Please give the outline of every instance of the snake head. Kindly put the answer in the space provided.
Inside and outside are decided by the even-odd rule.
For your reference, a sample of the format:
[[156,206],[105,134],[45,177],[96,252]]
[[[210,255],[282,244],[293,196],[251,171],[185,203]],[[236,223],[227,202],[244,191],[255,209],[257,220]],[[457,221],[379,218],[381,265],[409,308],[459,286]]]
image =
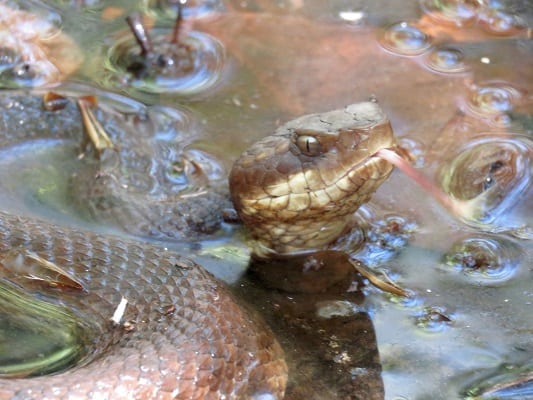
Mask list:
[[322,249],[344,232],[350,215],[366,202],[379,186],[390,174],[393,168],[391,164],[373,155],[378,150],[395,146],[394,136],[388,119],[377,103],[370,101],[351,105],[339,110],[302,116],[283,125],[274,134],[255,143],[235,162],[229,178],[230,190],[234,205],[242,220],[248,227],[262,254],[291,254]]

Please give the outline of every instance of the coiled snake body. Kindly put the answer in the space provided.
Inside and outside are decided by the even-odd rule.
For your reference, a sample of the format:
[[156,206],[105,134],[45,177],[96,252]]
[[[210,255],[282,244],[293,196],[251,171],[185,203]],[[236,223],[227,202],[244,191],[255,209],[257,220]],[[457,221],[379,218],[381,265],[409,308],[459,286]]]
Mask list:
[[[48,301],[57,302],[70,301],[72,307],[88,317],[99,336],[88,345],[93,355],[84,364],[56,375],[25,379],[0,379],[0,399],[98,398],[187,399],[250,398],[268,393],[282,399],[288,372],[280,348],[270,332],[236,304],[226,289],[199,266],[180,256],[149,244],[65,228],[1,212],[0,218],[0,271],[0,289],[17,291],[23,287]],[[290,122],[249,149],[236,163],[230,175],[230,185],[232,200],[243,221],[248,225],[262,255],[301,252],[324,247],[345,229],[345,217],[366,201],[393,169],[390,165],[371,155],[381,148],[395,146],[389,122],[375,102],[365,102],[328,113],[306,116]],[[48,265],[53,264],[61,274],[74,279],[79,285],[68,289],[35,287],[32,280],[27,284],[25,275],[11,271],[11,260],[30,256]],[[124,325],[110,322],[110,316],[123,297],[129,301],[120,321],[131,321],[126,330]]]

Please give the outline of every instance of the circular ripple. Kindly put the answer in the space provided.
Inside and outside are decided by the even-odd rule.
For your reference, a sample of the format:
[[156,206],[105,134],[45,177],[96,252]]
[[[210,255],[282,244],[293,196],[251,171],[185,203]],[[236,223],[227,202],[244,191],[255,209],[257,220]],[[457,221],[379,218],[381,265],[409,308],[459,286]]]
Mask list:
[[216,12],[222,11],[224,8],[223,3],[219,0],[187,0],[185,3],[180,0],[144,0],[143,3],[146,9],[147,13],[154,13],[158,15],[171,18],[175,18],[178,11],[178,2],[182,3],[183,18],[202,18],[211,15]]
[[510,279],[515,275],[520,262],[521,254],[520,248],[513,242],[502,237],[482,236],[470,237],[457,242],[453,246],[445,255],[443,260],[446,265],[460,272],[470,281],[477,284],[492,285],[502,284]]
[[426,307],[421,314],[416,317],[415,322],[418,327],[428,332],[435,333],[440,332],[444,330],[449,327],[452,323],[452,318],[447,314],[445,309],[438,307]]
[[420,0],[419,2],[422,10],[430,18],[439,23],[450,24],[458,26],[466,26],[471,24],[477,20],[477,11],[478,5],[462,0]]
[[431,46],[431,37],[415,26],[406,22],[401,22],[390,26],[385,29],[380,38],[380,44],[386,49],[398,55],[411,56],[422,54],[424,52]]
[[525,96],[525,92],[504,81],[498,81],[494,80],[471,85],[467,101],[467,106],[468,110],[477,115],[484,117],[492,117],[496,114],[506,113],[512,110],[514,106],[522,102]]
[[510,36],[515,35],[526,29],[526,24],[521,16],[502,9],[486,9],[480,16],[480,24],[483,29],[489,33],[502,36]]
[[432,70],[443,73],[458,73],[466,71],[467,67],[464,61],[464,55],[461,50],[450,46],[442,46],[431,50],[428,54],[425,61],[426,66]]
[[529,138],[518,135],[509,135],[505,137],[493,135],[484,135],[476,138],[457,150],[454,156],[441,167],[440,174],[440,181],[445,191],[457,199],[470,202],[474,209],[471,218],[483,223],[492,223],[499,215],[508,210],[520,200],[522,194],[526,192],[532,182],[532,144]]
[[141,56],[139,47],[131,35],[125,36],[117,41],[109,50],[106,66],[113,74],[112,83],[123,88],[131,88],[150,93],[174,93],[184,95],[196,94],[212,87],[219,79],[223,71],[225,58],[223,46],[219,41],[207,34],[199,32],[192,31],[183,36],[179,44],[171,43],[171,31],[167,29],[153,29],[151,32],[154,54],[151,58]]

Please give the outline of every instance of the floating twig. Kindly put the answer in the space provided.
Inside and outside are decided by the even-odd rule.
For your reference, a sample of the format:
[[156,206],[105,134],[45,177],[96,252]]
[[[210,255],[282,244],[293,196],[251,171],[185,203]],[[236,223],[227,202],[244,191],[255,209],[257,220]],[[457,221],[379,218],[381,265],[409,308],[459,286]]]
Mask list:
[[89,106],[89,101],[80,97],[77,102],[82,118],[84,130],[98,154],[99,156],[104,149],[113,148],[114,146],[104,129],[91,110]]
[[386,274],[384,275],[388,282],[384,280],[379,278],[374,272],[369,269],[362,263],[358,261],[353,260],[349,258],[348,260],[353,267],[363,276],[369,280],[372,284],[381,290],[402,297],[410,297],[410,293],[404,289],[400,287],[390,280]]

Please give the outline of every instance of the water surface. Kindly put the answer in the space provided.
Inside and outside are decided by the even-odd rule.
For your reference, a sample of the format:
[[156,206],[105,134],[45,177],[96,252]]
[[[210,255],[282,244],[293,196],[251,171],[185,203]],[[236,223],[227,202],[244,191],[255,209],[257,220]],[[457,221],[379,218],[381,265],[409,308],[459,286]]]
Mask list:
[[[498,212],[490,221],[460,220],[452,216],[398,171],[379,189],[369,209],[376,221],[394,214],[413,226],[408,242],[380,258],[370,251],[360,254],[370,267],[384,270],[402,286],[414,292],[414,300],[405,301],[365,285],[364,297],[341,299],[319,298],[300,300],[317,304],[321,310],[332,301],[343,310],[357,303],[358,335],[373,329],[382,372],[384,396],[379,383],[371,391],[373,398],[400,399],[476,399],[497,382],[529,377],[526,389],[510,389],[498,398],[533,398],[532,368],[533,240],[532,130],[533,50],[531,39],[531,10],[519,9],[528,2],[515,2],[512,8],[474,6],[469,2],[408,1],[392,5],[387,2],[314,1],[230,1],[213,5],[214,10],[189,17],[190,29],[210,35],[223,48],[222,63],[216,63],[209,85],[183,90],[145,91],[142,86],[117,85],[116,71],[106,67],[111,46],[128,32],[123,19],[131,9],[128,2],[94,2],[94,6],[77,8],[61,2],[49,2],[63,17],[63,30],[79,42],[87,60],[73,78],[123,93],[146,103],[189,108],[198,120],[203,131],[193,145],[218,157],[226,167],[253,141],[270,133],[280,124],[298,115],[330,110],[373,97],[379,100],[400,140],[418,157],[415,161],[424,173],[438,181],[458,164],[466,152],[483,143],[523,150],[510,178],[500,164],[511,165],[518,156],[497,154],[480,178],[488,185],[477,190],[470,175],[458,180],[454,194],[474,198],[493,186],[498,194],[485,206]],[[73,224],[83,224],[66,202],[65,187],[60,183],[69,162],[60,156],[73,150],[63,143],[48,143],[36,152],[34,145],[12,149],[1,157],[2,200],[6,207]],[[312,378],[320,381],[318,399],[334,398],[343,392],[346,370],[340,367],[349,357],[357,358],[357,346],[371,346],[374,336],[363,338],[331,338],[329,359],[311,352],[303,357],[315,370],[293,370],[302,386]],[[230,283],[237,282],[247,263],[248,251],[241,228],[227,230],[236,234],[199,244],[175,245]],[[298,350],[319,347],[314,341],[337,323],[333,319],[310,327],[317,332],[298,345]],[[262,308],[291,296],[243,287],[242,296],[264,295]],[[156,25],[168,30],[172,27],[172,13],[149,9]],[[287,348],[295,346],[291,328],[283,325],[274,328]],[[292,387],[289,398],[310,396],[297,387]],[[357,381],[364,371],[351,369],[350,382]],[[367,369],[379,374],[379,366],[364,364]],[[29,172],[41,168],[36,176]]]

